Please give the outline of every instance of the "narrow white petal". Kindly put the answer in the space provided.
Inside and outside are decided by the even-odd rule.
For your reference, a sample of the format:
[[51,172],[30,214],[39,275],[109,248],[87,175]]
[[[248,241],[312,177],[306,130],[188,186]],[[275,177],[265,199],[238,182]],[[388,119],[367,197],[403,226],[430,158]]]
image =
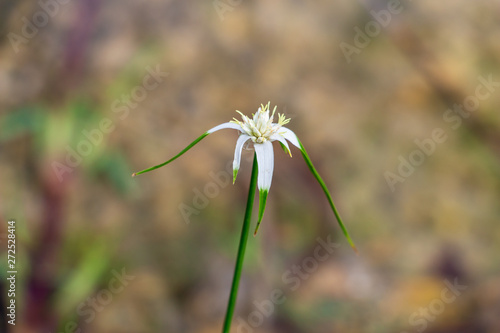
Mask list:
[[251,137],[245,134],[241,134],[238,139],[236,145],[234,158],[233,165],[233,184],[235,180],[238,172],[238,171],[240,167],[240,163],[241,159],[242,149],[244,145]]
[[289,129],[285,127],[281,127],[280,131],[279,129],[279,134],[280,134],[286,139],[289,141],[295,146],[300,149],[301,149],[301,146],[299,142],[298,138],[294,132]]
[[291,152],[289,146],[287,142],[283,136],[279,134],[273,134],[270,138],[271,141],[276,141],[276,140],[280,142],[287,148],[288,152],[290,155],[291,157]]
[[255,150],[257,155],[258,167],[258,186],[259,190],[269,190],[271,185],[273,173],[274,165],[274,156],[272,143],[269,140],[261,144],[254,144]]
[[209,134],[210,134],[217,131],[221,129],[226,129],[226,128],[239,130],[240,132],[244,132],[243,131],[240,125],[235,123],[227,122],[214,127],[206,132]]

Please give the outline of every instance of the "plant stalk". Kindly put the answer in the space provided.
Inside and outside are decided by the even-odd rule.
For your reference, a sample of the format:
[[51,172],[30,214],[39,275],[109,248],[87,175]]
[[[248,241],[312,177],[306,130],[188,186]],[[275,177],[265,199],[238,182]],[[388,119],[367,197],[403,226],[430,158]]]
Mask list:
[[258,171],[258,165],[256,155],[254,155],[254,159],[249,189],[247,202],[242,229],[238,251],[234,273],[232,285],[228,303],[228,305],[222,333],[229,333],[230,331],[231,323],[237,298],[238,290],[243,264],[244,258],[249,232],[251,221],[252,212],[256,190]]

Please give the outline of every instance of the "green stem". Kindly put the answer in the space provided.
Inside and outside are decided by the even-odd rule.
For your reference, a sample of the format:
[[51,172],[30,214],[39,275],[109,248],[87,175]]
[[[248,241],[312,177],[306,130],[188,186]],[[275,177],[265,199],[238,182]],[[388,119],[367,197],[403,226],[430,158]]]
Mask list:
[[257,181],[258,171],[258,165],[256,156],[254,154],[254,159],[250,183],[246,208],[242,229],[238,251],[232,285],[228,303],[228,305],[222,333],[229,333],[237,297],[239,284],[241,275],[244,257],[250,228],[252,211],[253,207]]

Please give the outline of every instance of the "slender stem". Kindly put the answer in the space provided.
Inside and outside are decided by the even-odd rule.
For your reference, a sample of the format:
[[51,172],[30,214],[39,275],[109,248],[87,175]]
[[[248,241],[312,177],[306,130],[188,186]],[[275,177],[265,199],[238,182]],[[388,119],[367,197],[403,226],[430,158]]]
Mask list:
[[238,251],[232,285],[228,303],[228,305],[222,333],[229,333],[237,297],[239,284],[241,275],[244,257],[250,228],[252,211],[256,189],[258,170],[258,165],[256,156],[254,154],[254,159],[250,183],[246,209],[242,229]]

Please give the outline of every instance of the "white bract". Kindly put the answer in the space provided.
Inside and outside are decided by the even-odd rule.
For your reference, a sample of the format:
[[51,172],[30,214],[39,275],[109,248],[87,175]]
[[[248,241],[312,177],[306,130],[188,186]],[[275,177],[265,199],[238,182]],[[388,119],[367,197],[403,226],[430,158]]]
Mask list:
[[291,155],[290,149],[287,140],[300,149],[300,144],[296,135],[289,129],[283,126],[291,121],[281,114],[278,114],[278,122],[273,124],[276,108],[275,106],[270,116],[270,101],[266,106],[262,105],[254,115],[252,119],[237,111],[242,117],[243,122],[233,118],[234,120],[217,126],[206,132],[210,134],[221,129],[230,128],[241,132],[236,144],[235,154],[233,164],[233,183],[235,182],[240,166],[242,149],[246,143],[251,139],[256,153],[258,164],[258,185],[260,201],[259,216],[255,233],[256,233],[262,219],[265,208],[268,193],[272,182],[272,178],[274,167],[274,153],[272,143],[274,141],[279,141],[287,152]]
[[301,150],[301,152],[309,168],[321,186],[324,192],[344,234],[351,245],[355,250],[355,247],[347,231],[342,222],[324,182],[318,174],[302,144],[294,132],[283,126],[289,123],[290,119],[286,119],[284,115],[278,113],[278,121],[274,124],[275,106],[270,116],[270,102],[266,105],[261,105],[256,113],[250,118],[237,111],[242,117],[242,121],[235,119],[229,122],[218,125],[203,134],[177,155],[171,159],[163,163],[133,174],[133,176],[153,170],[163,166],[171,162],[179,157],[208,135],[222,129],[234,129],[240,132],[236,145],[233,164],[233,184],[236,179],[240,166],[242,150],[245,144],[250,141],[253,145],[256,154],[258,165],[258,176],[257,183],[260,196],[259,211],[259,215],[255,233],[256,234],[262,220],[265,209],[268,194],[272,181],[274,166],[274,154],[272,142],[279,141],[284,150],[291,155],[288,141]]

